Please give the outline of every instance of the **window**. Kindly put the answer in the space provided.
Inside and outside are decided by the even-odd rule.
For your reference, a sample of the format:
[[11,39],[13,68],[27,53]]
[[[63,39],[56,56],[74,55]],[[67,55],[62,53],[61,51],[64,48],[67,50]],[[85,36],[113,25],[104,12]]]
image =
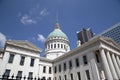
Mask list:
[[53,48],[53,44],[51,44],[51,50]]
[[4,75],[4,76],[8,77],[6,76],[9,76],[10,72],[10,70],[8,69],[6,69]]
[[71,72],[70,77],[71,75],[71,80],[73,80],[73,74]]
[[88,80],[90,80],[90,77],[89,70],[86,70],[86,76]]
[[65,75],[64,74],[64,79],[67,80],[67,76]]
[[99,64],[100,61],[99,58],[100,54],[99,56],[99,50],[96,50],[95,53],[96,60]]
[[73,68],[72,67],[72,61],[69,61],[69,69]]
[[61,72],[61,65],[59,65],[59,72]]
[[59,43],[58,45],[58,49],[60,47]]
[[28,78],[30,79],[33,78],[33,72],[29,72]]
[[22,71],[18,71],[16,78],[19,79],[23,78],[22,77]]
[[61,80],[61,76],[59,76],[59,80]]
[[52,73],[51,68],[50,66],[49,68],[49,73],[51,74]]
[[66,71],[66,63],[63,64],[64,68],[64,71]]
[[46,80],[51,80],[51,77],[50,77]]
[[58,72],[57,71],[57,67],[55,65],[54,69],[54,73]]
[[57,80],[56,77],[53,79]]
[[79,58],[76,58],[75,62],[76,60],[76,67],[79,67]]
[[33,68],[34,64],[34,59],[32,57],[31,60],[30,66],[32,66]]
[[78,78],[78,80],[81,80],[81,77],[80,72],[77,72]]
[[56,48],[56,44],[54,44],[54,48]]
[[61,44],[61,48],[63,48],[63,44]]
[[87,56],[85,56],[87,55],[83,56],[83,60],[84,64],[88,64],[87,60]]
[[8,63],[13,63],[14,55],[15,54],[10,54],[9,60]]
[[21,56],[20,65],[24,65],[25,56],[24,58],[24,56]]
[[43,73],[46,73],[46,66],[43,66]]

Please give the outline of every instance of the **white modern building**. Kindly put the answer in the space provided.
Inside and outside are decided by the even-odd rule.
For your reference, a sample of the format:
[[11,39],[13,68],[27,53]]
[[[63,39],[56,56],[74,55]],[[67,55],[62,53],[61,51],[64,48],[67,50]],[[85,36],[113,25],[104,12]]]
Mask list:
[[38,56],[42,50],[31,43],[27,41],[18,41],[10,40],[12,41],[7,41],[3,50],[0,50],[0,77],[6,77],[9,79],[16,79],[27,80],[120,80],[120,48],[116,42],[110,38],[106,37],[98,36],[91,39],[87,42],[78,47],[73,50],[70,50],[70,44],[68,38],[65,33],[63,33],[58,22],[57,22],[55,26],[55,29],[49,35],[45,43],[46,48],[45,51],[45,57]]

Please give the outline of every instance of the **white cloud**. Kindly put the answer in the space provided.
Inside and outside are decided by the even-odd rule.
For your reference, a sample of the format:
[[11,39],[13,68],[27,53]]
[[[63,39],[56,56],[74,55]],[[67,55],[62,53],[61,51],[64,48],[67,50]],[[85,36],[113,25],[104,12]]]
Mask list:
[[40,15],[42,16],[46,16],[50,14],[49,13],[48,10],[44,8],[44,9],[40,11]]
[[5,42],[6,40],[6,36],[0,32],[0,47],[4,47]]
[[36,24],[37,22],[37,21],[33,19],[28,15],[24,15],[23,17],[22,15],[21,22],[22,23],[25,25],[30,24]]
[[37,40],[43,42],[45,42],[46,38],[41,34],[38,34],[38,36]]

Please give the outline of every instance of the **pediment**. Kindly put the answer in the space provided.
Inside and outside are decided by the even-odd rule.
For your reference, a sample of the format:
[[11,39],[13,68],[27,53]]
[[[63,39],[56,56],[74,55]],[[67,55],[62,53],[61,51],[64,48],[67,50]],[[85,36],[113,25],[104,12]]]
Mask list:
[[33,50],[40,51],[41,49],[33,44],[27,41],[17,40],[10,40],[12,41],[7,41],[8,44],[14,45],[20,47],[29,49]]
[[112,45],[112,46],[119,47],[120,47],[112,38],[106,37],[102,37],[103,40],[108,43]]

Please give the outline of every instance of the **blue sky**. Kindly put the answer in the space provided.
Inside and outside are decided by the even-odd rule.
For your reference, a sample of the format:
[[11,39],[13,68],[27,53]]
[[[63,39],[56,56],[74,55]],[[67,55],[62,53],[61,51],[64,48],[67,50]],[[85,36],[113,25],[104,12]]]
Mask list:
[[58,12],[58,16],[59,22],[61,26],[62,31],[67,35],[70,41],[71,49],[74,49],[76,46],[77,37],[76,32],[81,30],[83,28],[91,28],[94,33],[97,34],[98,34],[112,26],[117,23],[120,22],[120,0],[0,0],[0,46],[3,47],[5,41],[10,39],[13,40],[27,40],[31,42],[42,49],[43,50],[42,54],[43,56],[44,50],[44,42],[50,32],[54,30],[56,19],[56,15]]

